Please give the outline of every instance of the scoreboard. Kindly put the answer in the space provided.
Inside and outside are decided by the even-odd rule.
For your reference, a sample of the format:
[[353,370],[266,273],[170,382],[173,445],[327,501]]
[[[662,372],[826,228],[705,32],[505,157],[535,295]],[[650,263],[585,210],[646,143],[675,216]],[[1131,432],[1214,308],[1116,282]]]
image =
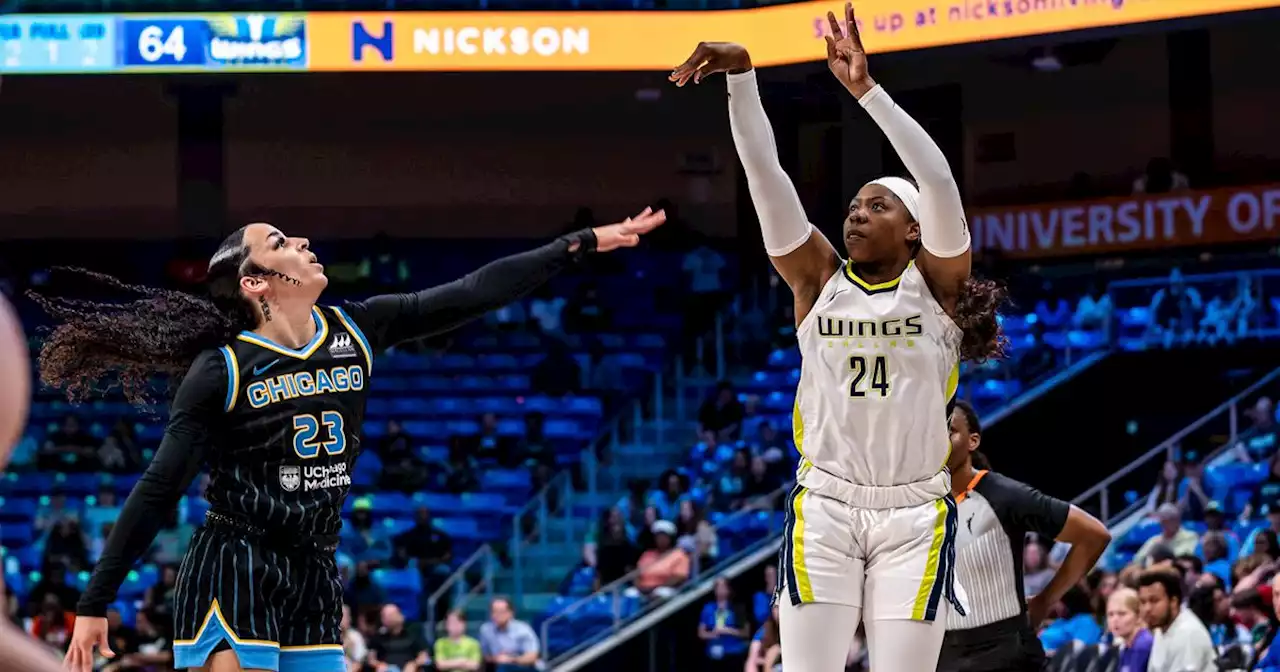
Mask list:
[[306,70],[308,50],[305,19],[303,14],[221,14],[196,16],[192,15],[9,15],[0,18],[0,74],[105,73],[109,72],[186,71]]
[[[695,11],[561,11],[208,13],[160,14],[0,15],[0,75],[42,74],[305,71],[316,72],[427,71],[663,71],[685,59],[692,44],[722,35],[750,46],[753,61],[759,68],[825,59],[824,19],[836,0],[807,0],[754,8]],[[874,54],[1234,13],[1280,9],[1280,0],[951,0],[858,0],[865,46]]]

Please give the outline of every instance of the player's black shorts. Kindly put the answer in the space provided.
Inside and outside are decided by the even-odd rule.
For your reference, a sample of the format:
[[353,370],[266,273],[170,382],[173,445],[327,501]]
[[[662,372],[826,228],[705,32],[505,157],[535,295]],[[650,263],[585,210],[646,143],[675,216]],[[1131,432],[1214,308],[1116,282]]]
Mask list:
[[215,523],[216,513],[196,533],[180,567],[174,594],[175,637],[174,642],[175,668],[201,667],[212,653],[229,648],[235,652],[242,668],[288,672],[345,672],[341,642],[342,583],[332,550],[283,544],[271,535],[255,534]]
[[974,628],[963,630],[948,630],[945,635],[937,668],[938,672],[1040,672],[1046,668],[1046,659],[1043,648],[1035,634],[1030,628],[1025,615]]

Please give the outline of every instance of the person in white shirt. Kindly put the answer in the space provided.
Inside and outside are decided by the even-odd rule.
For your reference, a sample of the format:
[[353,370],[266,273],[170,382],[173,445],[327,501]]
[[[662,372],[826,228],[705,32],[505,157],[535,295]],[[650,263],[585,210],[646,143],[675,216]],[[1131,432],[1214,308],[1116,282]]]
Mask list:
[[1158,568],[1145,571],[1139,578],[1139,598],[1142,619],[1156,635],[1148,665],[1147,672],[1218,672],[1216,652],[1211,637],[1206,627],[1191,610],[1182,608],[1183,589],[1181,575],[1174,569]]

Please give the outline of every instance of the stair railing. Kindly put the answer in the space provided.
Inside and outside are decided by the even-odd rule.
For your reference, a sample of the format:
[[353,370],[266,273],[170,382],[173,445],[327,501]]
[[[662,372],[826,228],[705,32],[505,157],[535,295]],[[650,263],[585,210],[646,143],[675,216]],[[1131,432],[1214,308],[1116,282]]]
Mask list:
[[[497,555],[488,543],[478,549],[451,574],[427,599],[427,630],[433,638],[439,635],[438,629],[437,615],[440,602],[448,597],[450,609],[463,609],[471,597],[481,591],[492,601],[494,572],[497,565]],[[482,576],[474,585],[468,588],[467,577],[477,568]]]

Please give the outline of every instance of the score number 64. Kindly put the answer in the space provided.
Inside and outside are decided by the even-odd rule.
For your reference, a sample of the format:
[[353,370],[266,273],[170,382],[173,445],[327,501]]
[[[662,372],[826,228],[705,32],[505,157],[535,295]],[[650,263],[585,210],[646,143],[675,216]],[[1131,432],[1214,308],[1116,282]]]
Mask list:
[[152,24],[143,29],[139,34],[138,45],[139,54],[146,62],[156,62],[166,56],[171,57],[174,61],[182,62],[187,52],[185,41],[184,27],[180,25],[173,27],[166,37],[164,28]]

